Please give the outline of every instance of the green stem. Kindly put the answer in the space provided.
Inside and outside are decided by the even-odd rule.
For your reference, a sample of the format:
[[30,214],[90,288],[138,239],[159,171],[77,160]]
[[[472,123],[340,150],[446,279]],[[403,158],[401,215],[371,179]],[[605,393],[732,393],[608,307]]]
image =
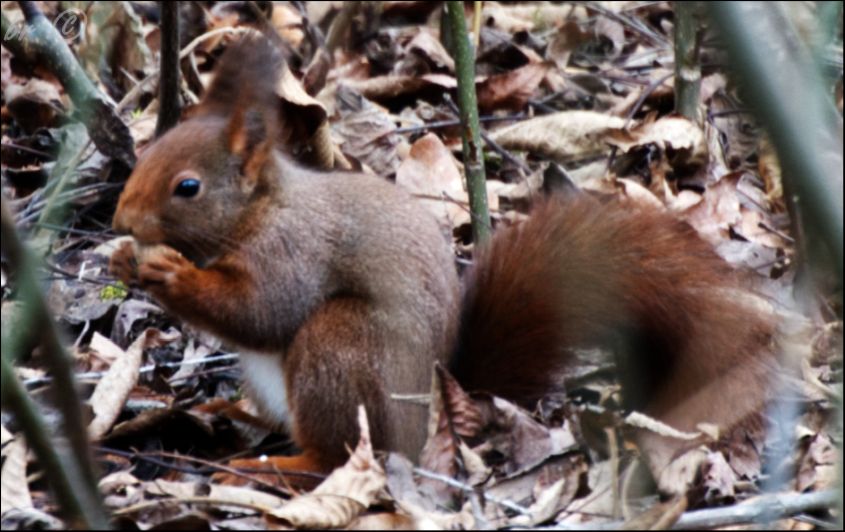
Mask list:
[[698,118],[699,97],[701,80],[701,73],[698,61],[698,27],[695,14],[697,6],[695,2],[688,2],[679,1],[674,2],[675,10],[674,42],[675,50],[675,111],[692,121],[697,122]]
[[466,24],[462,1],[449,1],[446,5],[455,62],[458,87],[458,101],[462,130],[463,158],[466,175],[472,221],[473,240],[477,244],[482,244],[489,239],[491,231],[489,210],[486,189],[486,178],[480,130],[479,116],[475,86],[475,65],[474,52],[470,44]]

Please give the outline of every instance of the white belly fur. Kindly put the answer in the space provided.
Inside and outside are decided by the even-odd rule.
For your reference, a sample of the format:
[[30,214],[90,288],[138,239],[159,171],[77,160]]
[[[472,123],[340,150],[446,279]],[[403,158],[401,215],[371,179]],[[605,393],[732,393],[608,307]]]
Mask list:
[[289,414],[284,375],[281,362],[281,357],[277,354],[272,354],[242,351],[239,355],[244,379],[249,396],[256,404],[257,409],[272,422],[280,427],[288,424]]

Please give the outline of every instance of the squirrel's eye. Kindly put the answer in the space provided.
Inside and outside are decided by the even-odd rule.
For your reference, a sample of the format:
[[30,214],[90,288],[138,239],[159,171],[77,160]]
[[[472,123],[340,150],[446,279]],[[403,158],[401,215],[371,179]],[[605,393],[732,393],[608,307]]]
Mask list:
[[174,190],[174,195],[181,197],[188,198],[196,196],[200,190],[201,185],[199,179],[187,178],[180,181]]

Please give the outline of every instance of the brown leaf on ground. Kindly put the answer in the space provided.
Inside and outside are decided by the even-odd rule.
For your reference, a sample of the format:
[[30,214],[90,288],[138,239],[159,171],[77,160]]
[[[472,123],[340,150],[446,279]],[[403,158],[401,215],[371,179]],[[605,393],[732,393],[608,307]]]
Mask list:
[[591,39],[590,33],[582,30],[579,24],[573,20],[569,20],[555,34],[549,43],[546,52],[547,59],[552,60],[559,69],[564,70],[568,65],[571,54],[575,50],[581,45],[587,42]]
[[[27,459],[28,449],[25,441],[21,435],[11,441],[4,442],[0,455],[3,459],[0,477],[0,514],[5,514],[11,510],[19,510],[33,507],[33,503],[27,478]],[[4,434],[8,434],[4,426],[3,430]]]
[[426,27],[421,27],[418,32],[411,40],[406,47],[408,52],[419,54],[425,58],[433,65],[448,72],[454,72],[454,61],[432,30]]
[[506,462],[497,465],[497,469],[506,477],[520,474],[537,466],[552,456],[572,450],[576,447],[576,441],[566,423],[563,427],[549,428],[536,421],[524,410],[509,402],[494,396],[485,406],[490,409],[490,421],[484,432],[486,441],[474,450],[482,454],[493,452],[498,455],[506,457]]
[[609,149],[607,138],[610,133],[621,129],[625,124],[625,119],[591,111],[564,111],[523,121],[496,131],[492,135],[492,139],[507,149],[524,150],[560,161],[589,158],[606,153]]
[[796,480],[796,490],[803,492],[809,490],[822,490],[831,488],[835,485],[837,476],[836,472],[837,456],[836,447],[827,433],[820,433],[812,437],[801,459]]
[[33,77],[23,85],[9,85],[3,93],[7,108],[13,117],[25,131],[30,133],[39,128],[50,128],[58,125],[57,119],[63,114],[66,107],[56,85]]
[[164,345],[173,340],[173,335],[169,336],[155,329],[148,329],[129,347],[123,355],[116,360],[98,384],[89,400],[95,415],[88,428],[90,438],[94,440],[100,439],[109,431],[119,415],[123,406],[138,378],[144,350],[151,347]]
[[607,140],[610,145],[615,146],[624,151],[628,151],[636,147],[655,143],[664,153],[668,149],[679,151],[684,150],[684,161],[688,164],[692,161],[704,162],[707,154],[707,148],[703,132],[696,124],[681,116],[668,116],[652,121],[646,121],[627,130],[617,130],[610,133]]
[[385,109],[363,98],[358,94],[342,86],[338,92],[338,98],[344,105],[339,107],[341,118],[332,125],[332,132],[340,138],[340,147],[344,154],[358,161],[377,175],[388,176],[397,170],[399,163],[397,149],[404,140],[394,133],[396,126]]
[[477,84],[478,105],[482,112],[489,112],[502,109],[516,111],[522,109],[530,98],[534,95],[540,83],[544,78],[549,67],[541,63],[532,63],[523,67],[501,74],[491,76]]
[[424,90],[430,90],[438,92],[457,88],[457,82],[453,77],[442,74],[429,74],[420,76],[398,75],[392,75],[378,76],[363,80],[348,80],[343,83],[369,99],[378,101],[395,98],[402,96],[412,96]]
[[357,517],[375,500],[377,494],[386,484],[385,472],[374,458],[366,414],[360,405],[358,416],[361,437],[356,448],[345,465],[337,469],[312,492],[295,498],[283,506],[268,514],[274,518],[300,528],[335,528],[348,526]]
[[463,187],[463,179],[452,153],[434,133],[428,133],[419,139],[412,145],[407,157],[400,164],[396,174],[396,183],[415,195],[422,196],[419,200],[436,216],[442,227],[452,229],[464,223],[468,223],[470,219],[465,207],[447,199],[468,202],[468,197]]

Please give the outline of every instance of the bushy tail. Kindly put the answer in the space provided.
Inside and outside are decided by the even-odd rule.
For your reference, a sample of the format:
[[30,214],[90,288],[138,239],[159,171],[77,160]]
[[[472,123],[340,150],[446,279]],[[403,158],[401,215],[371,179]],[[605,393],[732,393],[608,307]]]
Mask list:
[[453,373],[468,390],[486,390],[529,406],[546,392],[562,389],[561,370],[577,348],[606,347],[616,351],[628,406],[647,413],[686,431],[705,420],[728,428],[763,403],[772,359],[769,344],[772,332],[771,321],[748,306],[734,271],[687,225],[662,212],[638,209],[617,200],[602,204],[587,196],[549,199],[536,206],[529,221],[499,232],[481,253],[469,279],[463,305],[459,349],[450,365]]

